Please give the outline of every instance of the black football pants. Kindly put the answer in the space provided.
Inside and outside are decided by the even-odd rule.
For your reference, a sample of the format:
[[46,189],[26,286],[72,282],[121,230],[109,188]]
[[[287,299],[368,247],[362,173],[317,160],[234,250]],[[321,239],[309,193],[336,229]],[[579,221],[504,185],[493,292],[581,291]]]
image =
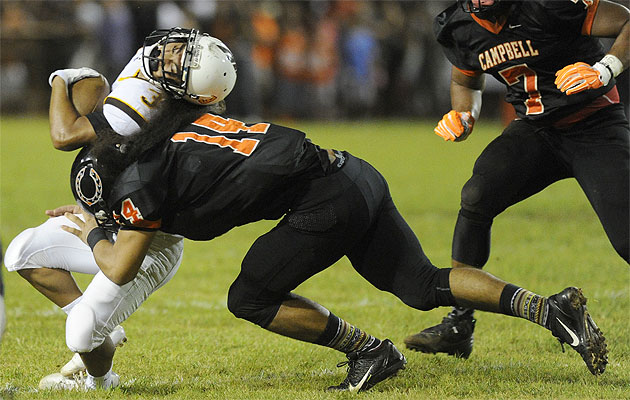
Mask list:
[[452,259],[466,264],[481,267],[488,261],[490,245],[490,230],[493,218],[510,206],[537,193],[558,180],[573,177],[577,180],[600,220],[607,235],[614,248],[623,259],[629,262],[630,243],[629,180],[629,146],[630,130],[622,105],[612,105],[577,123],[567,130],[536,127],[522,120],[514,120],[500,136],[493,140],[479,156],[473,168],[473,174],[462,189],[461,206],[453,237]]
[[[305,194],[277,226],[257,239],[243,260],[240,274],[230,288],[227,306],[235,315],[265,327],[273,320],[281,304],[292,290],[307,279],[330,266],[346,254],[358,273],[380,290],[391,292],[412,308],[427,310],[442,305],[455,305],[448,283],[449,269],[437,269],[426,257],[416,236],[396,208],[392,200],[385,179],[368,163],[345,153],[345,165],[336,173],[312,181]],[[352,293],[348,291],[347,296],[352,299]]]

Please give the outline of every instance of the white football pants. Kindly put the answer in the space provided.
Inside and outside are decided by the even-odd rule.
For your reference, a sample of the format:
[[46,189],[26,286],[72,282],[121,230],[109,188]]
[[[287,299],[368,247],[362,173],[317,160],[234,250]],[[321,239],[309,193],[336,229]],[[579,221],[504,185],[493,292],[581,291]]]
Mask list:
[[118,325],[128,318],[151,294],[169,281],[178,269],[183,255],[183,237],[158,232],[154,238],[137,275],[132,281],[120,286],[109,280],[100,270],[94,259],[90,248],[78,237],[61,229],[61,225],[76,226],[64,216],[52,218],[34,228],[29,228],[22,232],[9,244],[5,256],[5,265],[9,271],[45,267],[95,275],[79,300],[71,310],[66,321],[66,343],[73,352],[88,352],[102,344],[108,334]]

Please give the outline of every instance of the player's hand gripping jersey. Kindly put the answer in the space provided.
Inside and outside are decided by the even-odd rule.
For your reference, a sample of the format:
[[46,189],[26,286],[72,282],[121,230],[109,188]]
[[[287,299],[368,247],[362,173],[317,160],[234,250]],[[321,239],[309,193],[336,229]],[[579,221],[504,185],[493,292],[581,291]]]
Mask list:
[[619,101],[614,78],[605,86],[567,96],[555,87],[556,72],[570,64],[584,62],[591,65],[600,60],[605,54],[604,48],[597,38],[589,36],[599,0],[528,0],[515,3],[507,18],[492,22],[464,12],[456,3],[435,18],[434,31],[437,39],[451,63],[465,74],[471,76],[488,73],[507,86],[506,100],[514,106],[518,117],[537,123],[552,123],[586,108],[597,108]]
[[164,92],[160,86],[153,84],[141,76],[142,62],[142,49],[139,49],[122,71],[113,84],[111,93],[105,98],[102,113],[92,113],[87,116],[97,132],[102,131],[104,126],[109,127],[119,134],[125,136],[136,134],[159,112],[157,106]]
[[326,152],[310,142],[301,131],[266,123],[259,123],[249,126],[240,121],[211,114],[205,115],[172,136],[167,145],[150,152],[126,169],[116,181],[110,195],[106,196],[107,206],[122,229],[159,230],[184,236],[196,240],[208,240],[224,233],[236,226],[263,219],[277,219],[287,212],[291,204],[301,192],[307,179],[324,175],[331,165]]

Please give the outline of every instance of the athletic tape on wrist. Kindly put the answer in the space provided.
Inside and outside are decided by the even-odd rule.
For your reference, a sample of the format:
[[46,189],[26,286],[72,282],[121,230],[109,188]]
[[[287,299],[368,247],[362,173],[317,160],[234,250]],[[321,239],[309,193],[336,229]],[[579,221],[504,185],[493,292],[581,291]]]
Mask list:
[[608,84],[611,79],[613,79],[613,74],[610,68],[602,63],[600,62],[596,62],[592,67],[599,72],[599,78],[602,82],[604,86]]
[[611,73],[612,77],[617,77],[623,70],[623,65],[621,61],[615,56],[611,54],[606,54],[599,62],[607,68]]
[[107,237],[106,233],[104,229],[100,227],[97,227],[92,229],[89,233],[87,237],[87,242],[91,249],[93,250],[97,243],[101,241],[102,240],[108,240]]

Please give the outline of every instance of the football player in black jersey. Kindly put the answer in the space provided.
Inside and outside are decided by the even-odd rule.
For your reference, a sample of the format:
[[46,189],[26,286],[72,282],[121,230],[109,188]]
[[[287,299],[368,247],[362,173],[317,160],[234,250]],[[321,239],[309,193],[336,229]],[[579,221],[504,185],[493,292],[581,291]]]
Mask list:
[[[629,9],[605,0],[534,0],[528,1],[484,0],[460,0],[437,16],[434,25],[435,36],[452,64],[451,99],[453,110],[446,114],[434,131],[446,140],[458,142],[467,139],[479,114],[485,73],[492,75],[507,87],[506,100],[513,105],[518,117],[480,154],[473,168],[472,176],[464,185],[461,194],[461,207],[454,231],[452,247],[452,266],[482,268],[489,258],[491,226],[494,218],[507,208],[537,193],[556,181],[572,177],[576,179],[597,214],[612,245],[619,255],[628,263],[630,242],[629,233],[629,128],[614,80],[630,64],[630,34]],[[405,339],[408,348],[429,353],[443,352],[467,359],[472,352],[474,321],[472,309],[454,308],[441,323]],[[616,38],[607,54],[597,37]]]
[[[328,390],[357,391],[366,390],[404,368],[406,360],[390,340],[381,340],[350,324],[317,303],[292,292],[299,285],[346,255],[358,273],[379,289],[392,293],[409,306],[423,311],[446,305],[472,306],[479,309],[525,318],[547,328],[562,341],[570,344],[582,357],[593,375],[603,373],[607,360],[605,339],[587,312],[581,290],[572,287],[548,298],[500,280],[477,268],[439,269],[429,261],[415,235],[398,211],[391,197],[385,178],[368,163],[345,152],[321,149],[307,139],[304,132],[265,122],[251,124],[207,112],[193,123],[181,128],[164,142],[146,150],[136,159],[120,138],[108,142],[103,134],[92,147],[81,150],[72,167],[71,184],[75,198],[84,209],[85,222],[72,214],[65,215],[79,228],[64,227],[90,246],[101,271],[114,283],[122,286],[134,278],[157,231],[182,235],[191,240],[211,240],[237,226],[265,219],[281,219],[273,229],[257,239],[243,259],[240,273],[229,289],[228,308],[235,315],[281,335],[339,350],[348,356],[348,375],[344,381]],[[105,229],[118,229],[115,244],[108,240]]]

